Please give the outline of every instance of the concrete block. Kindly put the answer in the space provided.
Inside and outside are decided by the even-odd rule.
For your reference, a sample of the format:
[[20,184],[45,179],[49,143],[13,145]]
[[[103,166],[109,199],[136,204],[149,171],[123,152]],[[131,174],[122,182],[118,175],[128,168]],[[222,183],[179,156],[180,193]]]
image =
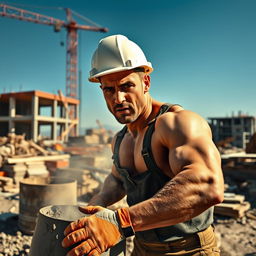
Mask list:
[[100,139],[98,135],[93,134],[91,135],[85,135],[85,140],[86,144],[98,144],[100,143]]

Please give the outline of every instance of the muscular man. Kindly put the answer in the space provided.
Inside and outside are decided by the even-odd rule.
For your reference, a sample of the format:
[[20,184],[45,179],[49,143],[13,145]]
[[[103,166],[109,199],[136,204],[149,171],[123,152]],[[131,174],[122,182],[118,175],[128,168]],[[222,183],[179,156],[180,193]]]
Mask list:
[[[135,234],[133,256],[188,255],[219,255],[212,226],[213,218],[213,206],[223,201],[223,180],[220,156],[212,140],[211,131],[206,121],[200,116],[177,105],[167,104],[157,101],[151,97],[149,92],[151,86],[149,73],[153,70],[139,46],[122,35],[112,35],[101,40],[92,58],[92,68],[89,81],[100,83],[108,109],[114,116],[119,123],[125,124],[124,128],[115,136],[112,145],[114,162],[111,174],[107,177],[100,193],[93,197],[88,206],[81,211],[92,215],[71,223],[65,230],[65,237],[62,243],[64,247],[78,244],[75,248],[69,251],[68,256],[88,254],[96,256],[118,243],[122,239]],[[126,194],[129,207],[112,211],[104,208],[122,199]]]

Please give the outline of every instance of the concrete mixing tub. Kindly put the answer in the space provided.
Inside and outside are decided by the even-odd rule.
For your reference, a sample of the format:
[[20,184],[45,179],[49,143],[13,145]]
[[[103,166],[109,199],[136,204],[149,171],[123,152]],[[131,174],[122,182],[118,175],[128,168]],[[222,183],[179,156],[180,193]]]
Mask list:
[[[76,205],[52,205],[40,209],[36,226],[32,241],[31,247],[30,251],[29,256],[65,256],[66,254],[71,248],[65,249],[60,245],[64,237],[64,230],[69,223],[87,215],[81,213]],[[125,256],[125,241],[121,241],[120,243],[106,252],[100,255],[105,256]]]
[[20,191],[19,214],[19,220],[18,224],[19,228],[23,233],[28,234],[33,234],[35,228],[38,212],[42,207],[55,204],[62,205],[70,204],[71,205],[75,205],[77,202],[77,183],[75,180],[58,178],[51,178],[33,177],[28,178],[24,179],[20,182]]

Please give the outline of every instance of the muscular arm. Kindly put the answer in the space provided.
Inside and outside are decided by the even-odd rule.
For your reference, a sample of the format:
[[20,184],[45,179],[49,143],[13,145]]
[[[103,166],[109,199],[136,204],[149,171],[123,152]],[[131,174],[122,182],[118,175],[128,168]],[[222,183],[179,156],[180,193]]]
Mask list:
[[[106,207],[111,205],[117,202],[123,198],[126,194],[119,174],[116,169],[114,165],[113,164],[111,173],[107,176],[105,180],[102,188],[100,192],[94,196],[92,198],[89,203],[89,205],[98,205],[104,207]],[[114,137],[112,144],[112,152],[115,141],[116,137]]]
[[117,176],[114,166],[112,172],[108,175],[104,182],[103,186],[100,192],[97,194],[90,200],[89,205],[98,205],[104,207],[111,205],[120,200],[125,196],[125,192],[121,181]]
[[224,185],[219,154],[211,138],[211,133],[208,124],[199,116],[194,113],[187,111],[181,111],[178,113],[168,113],[156,123],[156,131],[158,131],[160,141],[169,151],[169,163],[172,171],[175,175],[154,197],[129,208],[132,224],[135,231],[139,231],[172,225],[186,221],[198,215],[207,209],[223,200],[223,190]]

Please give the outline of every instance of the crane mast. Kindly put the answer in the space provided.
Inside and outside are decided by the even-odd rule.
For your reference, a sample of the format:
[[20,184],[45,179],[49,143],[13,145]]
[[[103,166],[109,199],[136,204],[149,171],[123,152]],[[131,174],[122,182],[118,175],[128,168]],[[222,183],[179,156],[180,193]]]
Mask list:
[[67,27],[66,50],[66,95],[76,98],[75,95],[77,95],[77,89],[78,81],[77,77],[78,71],[77,69],[78,61],[77,55],[78,37],[77,31],[76,24],[72,19],[71,13],[70,9],[66,8],[66,13],[67,19],[69,26]]
[[51,17],[19,8],[4,4],[0,4],[0,16],[5,17],[41,24],[53,26],[55,32],[59,32],[63,26],[67,30],[66,49],[66,96],[68,97],[77,98],[78,78],[78,58],[77,54],[78,44],[78,36],[77,29],[88,30],[98,32],[106,32],[109,30],[106,28],[94,26],[81,25],[76,23],[72,18],[72,11],[68,8],[66,8],[66,12],[67,22],[62,20]]

